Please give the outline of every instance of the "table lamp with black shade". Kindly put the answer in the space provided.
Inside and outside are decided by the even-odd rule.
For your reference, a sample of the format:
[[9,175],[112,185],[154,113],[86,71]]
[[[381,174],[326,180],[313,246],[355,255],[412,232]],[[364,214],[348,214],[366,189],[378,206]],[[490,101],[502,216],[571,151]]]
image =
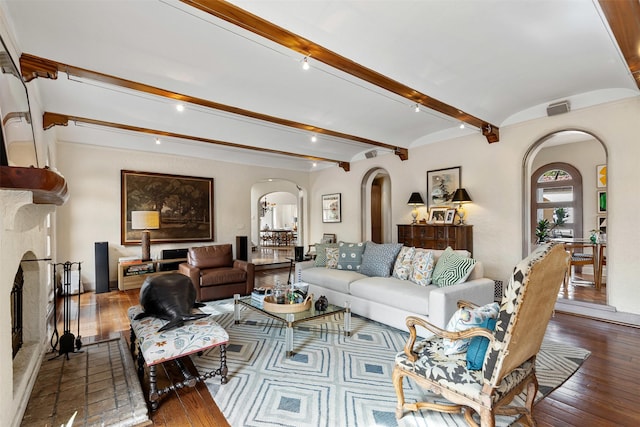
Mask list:
[[419,206],[423,206],[424,205],[424,201],[422,197],[419,192],[413,192],[410,197],[409,201],[406,203],[415,207],[412,211],[412,215],[413,219],[412,224],[416,224],[417,222],[418,211],[417,207]]
[[466,189],[462,188],[458,188],[455,192],[452,198],[452,202],[458,203],[457,214],[460,220],[459,225],[464,225],[463,219],[465,215],[463,208],[462,210],[462,205],[472,201]]
[[132,230],[143,230],[141,234],[142,260],[147,261],[151,260],[150,251],[151,239],[150,230],[159,229],[159,211],[131,211],[131,226]]

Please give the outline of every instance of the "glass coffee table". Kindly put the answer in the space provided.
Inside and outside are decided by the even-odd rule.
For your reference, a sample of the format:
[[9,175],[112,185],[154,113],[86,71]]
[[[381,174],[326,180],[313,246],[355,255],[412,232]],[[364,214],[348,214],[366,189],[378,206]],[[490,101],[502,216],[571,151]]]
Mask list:
[[309,310],[294,313],[276,313],[265,310],[260,302],[255,301],[251,296],[242,297],[238,294],[234,294],[234,324],[240,324],[240,307],[244,306],[267,317],[283,323],[286,329],[285,340],[286,356],[289,357],[293,355],[293,335],[295,326],[302,323],[340,313],[344,313],[344,336],[350,336],[351,332],[351,317],[350,304],[347,302],[345,307],[329,304],[325,311],[316,311],[313,302]]

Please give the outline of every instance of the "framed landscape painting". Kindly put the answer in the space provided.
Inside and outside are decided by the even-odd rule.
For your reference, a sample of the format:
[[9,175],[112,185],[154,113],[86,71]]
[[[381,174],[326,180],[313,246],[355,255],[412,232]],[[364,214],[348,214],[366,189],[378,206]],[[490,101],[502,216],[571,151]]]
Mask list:
[[451,204],[452,198],[456,190],[460,188],[461,180],[461,167],[453,167],[450,168],[427,171],[427,206],[448,206]]
[[159,220],[159,224],[150,230],[152,243],[186,242],[197,241],[214,241],[213,226],[214,222],[213,187],[214,182],[213,178],[207,178],[121,170],[121,244],[126,245],[140,244],[142,230],[132,228],[132,212],[155,213]]

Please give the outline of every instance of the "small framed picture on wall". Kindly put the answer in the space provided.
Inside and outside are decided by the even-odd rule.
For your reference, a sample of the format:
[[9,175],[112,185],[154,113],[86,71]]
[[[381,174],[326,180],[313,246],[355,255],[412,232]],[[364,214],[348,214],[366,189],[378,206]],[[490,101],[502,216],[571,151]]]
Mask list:
[[598,201],[597,199],[598,207],[598,213],[606,213],[607,211],[607,192],[605,191],[599,191],[598,190],[597,195]]

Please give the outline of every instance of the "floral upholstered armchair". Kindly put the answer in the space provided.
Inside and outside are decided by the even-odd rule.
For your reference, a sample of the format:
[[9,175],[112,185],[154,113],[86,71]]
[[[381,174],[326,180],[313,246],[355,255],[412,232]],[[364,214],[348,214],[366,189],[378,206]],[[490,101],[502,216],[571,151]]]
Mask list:
[[[539,247],[525,259],[518,263],[506,288],[495,321],[495,331],[477,327],[458,332],[451,332],[436,327],[417,317],[407,317],[410,336],[403,352],[396,355],[393,381],[398,401],[396,413],[397,418],[401,418],[405,410],[433,410],[450,413],[464,412],[465,419],[470,426],[477,426],[478,416],[481,426],[495,426],[495,414],[506,415],[524,414],[522,421],[534,425],[532,410],[538,387],[535,370],[535,362],[561,285],[568,267],[569,256],[561,244],[546,244]],[[406,403],[404,399],[403,384],[404,377],[410,378],[423,387],[441,395],[451,403],[420,402]],[[476,350],[470,358],[471,344],[466,354],[446,355],[447,340],[456,341],[472,337],[480,343],[483,339],[487,348],[486,353]],[[420,326],[435,334],[432,338],[416,343],[416,326]],[[525,406],[508,406],[514,397],[526,389]],[[477,366],[473,366],[473,356]]]

